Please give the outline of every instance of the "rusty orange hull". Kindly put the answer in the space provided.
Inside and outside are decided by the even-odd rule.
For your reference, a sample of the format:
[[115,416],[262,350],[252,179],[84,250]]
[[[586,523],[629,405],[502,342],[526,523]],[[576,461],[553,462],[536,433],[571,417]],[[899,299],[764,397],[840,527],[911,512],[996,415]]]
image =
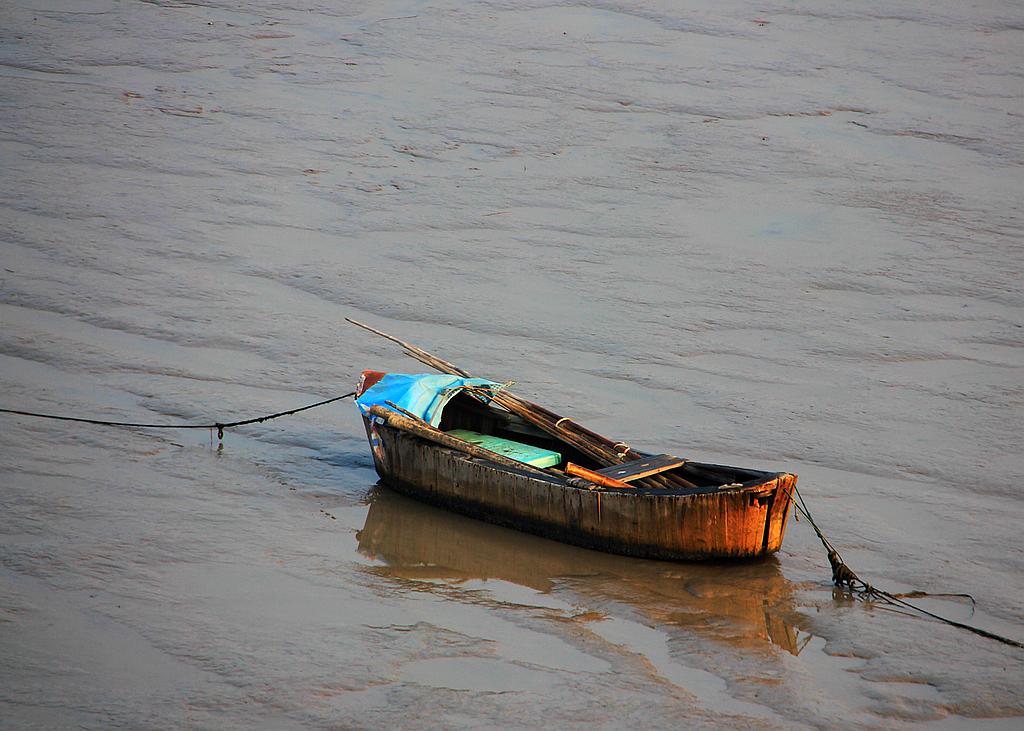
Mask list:
[[690,462],[690,469],[737,476],[737,482],[728,485],[712,484],[690,489],[588,487],[555,471],[522,470],[469,455],[388,425],[384,420],[371,417],[365,420],[377,472],[384,483],[411,497],[490,522],[580,546],[637,557],[672,560],[720,560],[761,558],[776,552],[782,545],[796,474],[773,473]]

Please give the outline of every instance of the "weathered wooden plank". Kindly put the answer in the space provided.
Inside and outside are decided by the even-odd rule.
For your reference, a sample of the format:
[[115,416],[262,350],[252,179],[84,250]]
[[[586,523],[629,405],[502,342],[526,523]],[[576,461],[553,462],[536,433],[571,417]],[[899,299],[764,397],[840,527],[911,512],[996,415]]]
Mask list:
[[628,482],[670,470],[685,464],[687,460],[671,455],[663,454],[652,457],[644,458],[621,464],[608,466],[595,471],[600,474],[624,482]]
[[568,462],[565,469],[566,474],[583,478],[600,486],[620,488],[632,488],[635,487],[627,483],[605,475],[598,471],[594,471],[573,463]]
[[541,468],[557,466],[562,460],[561,456],[558,452],[491,435],[483,434],[466,429],[456,429],[445,432],[450,435],[520,462]]

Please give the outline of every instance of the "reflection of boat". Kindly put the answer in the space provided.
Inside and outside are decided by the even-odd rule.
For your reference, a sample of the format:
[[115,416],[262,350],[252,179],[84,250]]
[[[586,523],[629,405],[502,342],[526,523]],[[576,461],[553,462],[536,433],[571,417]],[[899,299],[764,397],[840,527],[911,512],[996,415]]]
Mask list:
[[500,385],[478,379],[443,376],[391,374],[365,371],[357,390],[377,471],[383,481],[410,496],[498,524],[586,547],[645,558],[692,560],[765,557],[781,548],[795,475],[692,462],[667,455],[657,456],[634,451],[501,390]]
[[407,579],[456,581],[498,579],[548,593],[559,583],[583,594],[591,608],[621,604],[633,607],[646,617],[664,625],[683,627],[697,634],[746,649],[764,648],[769,642],[795,655],[802,647],[795,628],[801,618],[794,608],[790,583],[781,575],[776,560],[736,565],[724,572],[710,564],[686,564],[644,561],[596,552],[492,526],[417,502],[381,486],[371,491],[370,508],[363,528],[357,535],[359,552],[387,564],[383,570],[389,575]]

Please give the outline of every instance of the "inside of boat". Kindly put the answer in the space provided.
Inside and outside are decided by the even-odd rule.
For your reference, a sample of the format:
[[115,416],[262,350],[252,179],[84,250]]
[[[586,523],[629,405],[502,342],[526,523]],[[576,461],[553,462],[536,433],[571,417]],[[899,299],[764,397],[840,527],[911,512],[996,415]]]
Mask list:
[[[440,430],[462,439],[537,467],[565,470],[570,463],[595,472],[603,469],[606,475],[608,468],[572,445],[549,434],[520,417],[492,403],[487,404],[469,393],[463,392],[453,397],[444,408],[439,426]],[[662,471],[661,474],[676,474],[700,489],[725,485],[736,485],[765,479],[765,472],[685,461],[683,464]]]

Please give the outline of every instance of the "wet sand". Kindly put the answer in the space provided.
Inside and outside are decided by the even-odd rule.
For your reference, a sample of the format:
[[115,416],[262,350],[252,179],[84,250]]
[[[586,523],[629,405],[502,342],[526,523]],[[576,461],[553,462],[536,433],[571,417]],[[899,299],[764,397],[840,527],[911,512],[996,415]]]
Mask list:
[[[861,576],[889,590],[970,591],[979,604],[932,598],[929,609],[1024,641],[1022,377],[1024,373],[1023,13],[1016,3],[760,3],[381,3],[377,4],[85,2],[9,2],[0,11],[0,406],[113,419],[224,421],[278,411],[351,390],[361,369],[418,370],[397,349],[343,322],[352,316],[412,341],[640,449],[676,452],[696,459],[795,472],[818,521]],[[1024,654],[948,626],[834,597],[823,552],[808,524],[790,522],[784,550],[766,563],[723,566],[671,564],[604,555],[489,526],[414,503],[378,486],[354,406],[344,403],[229,433],[221,450],[202,432],[132,432],[2,417],[0,431],[0,719],[3,728],[901,728],[1018,728],[1024,719]]]

